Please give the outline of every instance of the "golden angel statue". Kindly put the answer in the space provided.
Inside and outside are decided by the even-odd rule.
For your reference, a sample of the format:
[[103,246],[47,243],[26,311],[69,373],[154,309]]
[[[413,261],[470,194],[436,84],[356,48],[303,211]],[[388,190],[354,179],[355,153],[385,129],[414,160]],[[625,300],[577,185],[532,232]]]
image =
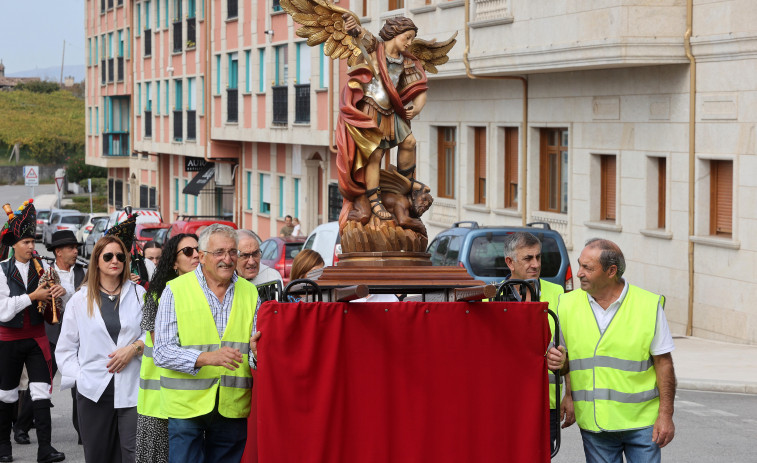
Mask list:
[[[429,187],[415,179],[416,159],[415,148],[416,142],[411,130],[411,120],[419,114],[426,103],[427,79],[426,72],[437,73],[436,66],[448,62],[447,52],[455,45],[455,36],[443,42],[421,40],[416,37],[418,29],[410,18],[400,17],[388,19],[377,37],[361,27],[357,15],[325,0],[280,0],[281,7],[303,26],[297,30],[297,35],[306,39],[309,46],[324,44],[324,53],[334,59],[348,59],[348,81],[341,93],[336,137],[338,152],[337,164],[340,191],[344,199],[340,220],[343,252],[389,250],[403,250],[424,251],[428,234],[418,218],[433,202]],[[391,243],[372,246],[365,244],[354,246],[349,237],[345,243],[344,229],[354,222],[365,226],[369,221],[381,227],[383,221],[393,221],[402,228],[411,230],[412,249],[402,249]],[[381,183],[383,178],[391,178],[392,194],[405,190],[410,204],[410,210],[393,210],[389,205],[405,204],[405,201],[385,201]],[[397,167],[381,174],[381,159],[394,147],[398,148]]]

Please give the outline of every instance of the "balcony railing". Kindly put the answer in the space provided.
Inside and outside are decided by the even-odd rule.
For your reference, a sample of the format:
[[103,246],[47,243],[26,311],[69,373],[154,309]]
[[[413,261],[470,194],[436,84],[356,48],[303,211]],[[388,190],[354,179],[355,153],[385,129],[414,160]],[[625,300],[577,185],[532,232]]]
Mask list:
[[196,20],[193,16],[192,18],[187,18],[186,22],[187,24],[187,48],[196,48]]
[[124,79],[124,56],[123,58],[122,56],[117,58],[117,67],[118,71],[117,80],[121,83]]
[[114,0],[109,0],[107,1],[108,7],[108,9],[112,9],[114,5]]
[[152,111],[146,110],[144,113],[144,134],[145,138],[151,138],[152,136]]
[[288,87],[286,86],[276,86],[272,87],[273,95],[273,124],[288,124]]
[[310,84],[300,84],[295,86],[295,123],[310,123]]
[[238,88],[227,88],[227,122],[238,122]]
[[115,76],[114,70],[115,66],[115,59],[113,58],[109,58],[108,61],[108,82],[110,83],[114,82]]
[[152,42],[152,36],[151,29],[146,29],[144,32],[144,55],[147,56],[151,56]]
[[102,58],[100,67],[101,71],[101,82],[104,86],[107,80],[107,69],[106,60]]
[[175,141],[183,141],[183,122],[182,120],[183,116],[183,112],[180,110],[174,110],[173,113],[173,137]]
[[236,0],[228,0],[227,7],[227,18],[230,19],[237,18],[238,14],[238,1]]
[[187,116],[187,140],[196,140],[196,110],[188,110],[186,114]]
[[182,37],[182,20],[177,21],[173,22],[173,52],[180,52],[183,50]]
[[102,134],[103,144],[102,156],[129,156],[129,132],[110,132]]

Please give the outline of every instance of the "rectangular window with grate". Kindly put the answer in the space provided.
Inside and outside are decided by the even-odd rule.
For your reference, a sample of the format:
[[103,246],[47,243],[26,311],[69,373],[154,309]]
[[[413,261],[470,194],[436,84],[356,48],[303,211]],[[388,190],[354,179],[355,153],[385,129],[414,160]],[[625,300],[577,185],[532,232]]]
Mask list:
[[486,131],[486,127],[474,127],[474,204],[486,204],[486,158],[487,154]]
[[519,164],[518,159],[519,148],[518,127],[505,127],[504,166],[504,176],[505,180],[504,191],[504,207],[514,209],[518,207]]
[[440,198],[455,198],[455,175],[456,153],[456,129],[453,127],[437,127],[437,134],[438,141],[437,152],[437,191]]
[[714,160],[710,162],[710,234],[718,236],[731,237],[732,233],[733,193],[733,162],[726,160]]
[[657,224],[658,228],[662,229],[666,229],[666,201],[667,203],[666,193],[667,158],[661,157],[656,159],[657,169],[657,181],[658,179],[657,192],[658,199]]
[[600,162],[601,177],[600,212],[600,220],[609,221],[616,221],[616,216],[617,192],[616,185],[616,155],[600,155]]
[[567,213],[568,206],[567,202],[568,182],[568,129],[545,129],[540,131],[540,210],[561,213]]

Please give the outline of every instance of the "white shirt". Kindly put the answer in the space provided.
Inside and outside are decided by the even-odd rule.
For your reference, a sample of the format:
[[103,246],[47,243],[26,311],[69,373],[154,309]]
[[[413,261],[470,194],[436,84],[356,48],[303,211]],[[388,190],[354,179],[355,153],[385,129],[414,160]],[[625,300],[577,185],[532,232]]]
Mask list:
[[109,354],[138,340],[144,341],[145,333],[140,326],[142,315],[142,302],[145,291],[143,287],[126,280],[122,287],[118,309],[121,328],[118,337],[118,342],[114,343],[106,328],[97,303],[93,303],[94,315],[90,318],[87,314],[87,287],[83,286],[70,300],[64,314],[61,332],[55,352],[56,359],[61,376],[61,389],[67,389],[76,384],[78,392],[92,401],[97,402],[114,375],[114,408],[129,408],[137,405],[141,356],[135,356],[119,374],[109,373],[106,366],[110,360]]
[[[668,353],[674,351],[674,342],[662,307],[658,302],[657,315],[657,319],[654,337],[650,346],[650,354],[655,356]],[[628,281],[624,280],[624,288],[617,300],[610,304],[610,305],[605,311],[592,296],[587,293],[589,302],[602,335],[609,325],[622,303],[629,289]]]
[[[17,314],[27,307],[33,303],[28,294],[10,297],[10,289],[8,285],[8,278],[0,267],[0,322],[7,322],[13,319]],[[16,266],[20,273],[25,286],[28,286],[28,278],[29,266],[32,265],[31,261],[24,263],[14,259]],[[46,269],[49,267],[43,260],[43,268]]]
[[61,298],[65,306],[74,294],[75,292],[75,287],[74,283],[75,279],[74,270],[74,266],[71,266],[69,271],[65,271],[59,268],[56,261],[54,268],[58,274],[61,282],[61,286],[66,290],[66,294]]
[[278,271],[260,262],[259,271],[255,278],[249,281],[255,285],[261,284],[276,280],[280,281],[283,288],[283,279]]

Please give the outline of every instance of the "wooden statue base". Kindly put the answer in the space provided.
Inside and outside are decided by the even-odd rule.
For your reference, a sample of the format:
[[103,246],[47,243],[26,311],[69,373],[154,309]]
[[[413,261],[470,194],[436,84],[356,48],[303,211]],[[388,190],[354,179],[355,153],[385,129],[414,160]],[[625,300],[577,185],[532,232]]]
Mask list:
[[410,266],[431,266],[430,258],[430,254],[423,252],[414,252],[386,251],[384,252],[355,252],[339,254],[337,267],[387,267]]

